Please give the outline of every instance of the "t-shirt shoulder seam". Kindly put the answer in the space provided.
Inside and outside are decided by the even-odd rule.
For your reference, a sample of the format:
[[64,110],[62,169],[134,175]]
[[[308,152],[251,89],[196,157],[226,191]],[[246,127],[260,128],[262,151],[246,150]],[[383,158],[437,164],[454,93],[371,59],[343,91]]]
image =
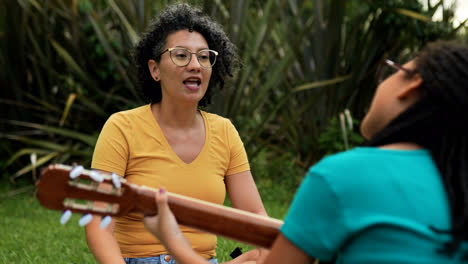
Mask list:
[[216,122],[220,122],[220,121],[224,123],[225,122],[230,121],[230,119],[219,115],[218,114],[207,112],[202,110],[199,112],[202,112],[205,117],[210,120],[212,120]]
[[137,115],[143,113],[147,111],[147,109],[146,108],[150,106],[148,104],[144,104],[146,105],[138,106],[138,107],[126,110],[119,111],[112,114],[111,116],[115,116],[126,117],[131,116],[137,114]]
[[339,193],[331,182],[319,172],[312,171],[311,173],[313,173],[318,177],[325,183],[328,188],[330,192],[336,200],[338,205],[339,205],[340,213],[342,217],[344,226],[348,231],[350,230],[350,226],[347,215],[347,209],[344,205],[344,204],[343,200],[339,194]]

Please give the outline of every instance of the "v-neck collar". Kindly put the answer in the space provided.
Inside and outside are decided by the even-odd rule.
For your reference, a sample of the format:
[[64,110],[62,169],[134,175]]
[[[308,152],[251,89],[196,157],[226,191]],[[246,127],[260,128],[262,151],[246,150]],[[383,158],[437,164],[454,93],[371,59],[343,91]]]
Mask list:
[[207,151],[210,140],[210,129],[208,120],[205,112],[200,110],[199,111],[202,117],[204,123],[205,133],[205,141],[203,146],[201,150],[193,161],[189,163],[184,162],[174,151],[170,145],[166,137],[153,114],[150,103],[147,108],[147,111],[150,117],[151,123],[158,134],[159,139],[165,150],[170,154],[174,161],[181,166],[186,167],[193,167],[197,165],[200,161]]

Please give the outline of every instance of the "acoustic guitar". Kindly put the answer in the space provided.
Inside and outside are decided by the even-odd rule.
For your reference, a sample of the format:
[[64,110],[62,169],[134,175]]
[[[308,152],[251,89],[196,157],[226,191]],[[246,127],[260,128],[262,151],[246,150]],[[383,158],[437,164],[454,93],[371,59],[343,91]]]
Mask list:
[[[130,183],[123,178],[115,174],[100,173],[96,171],[87,170],[80,166],[73,167],[59,164],[51,165],[43,171],[38,186],[38,198],[42,206],[49,209],[86,214],[100,215],[108,219],[110,218],[104,216],[119,217],[134,212],[142,213],[144,215],[157,215],[157,207],[153,196],[159,190]],[[279,220],[228,207],[219,205],[169,192],[168,197],[168,203],[179,224],[191,227],[245,243],[266,248],[270,248],[279,233],[279,229],[283,222]]]

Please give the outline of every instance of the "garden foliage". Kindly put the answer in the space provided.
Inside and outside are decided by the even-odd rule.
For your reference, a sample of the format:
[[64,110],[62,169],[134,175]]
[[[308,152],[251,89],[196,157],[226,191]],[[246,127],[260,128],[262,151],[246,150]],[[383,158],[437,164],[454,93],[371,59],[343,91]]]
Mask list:
[[[338,115],[347,108],[358,120],[363,116],[375,89],[375,72],[379,63],[387,56],[401,62],[429,41],[444,38],[454,38],[464,25],[455,28],[451,9],[443,6],[443,1],[428,1],[427,8],[417,1],[391,0],[313,0],[233,0],[187,1],[199,6],[221,24],[238,48],[243,67],[222,92],[216,95],[208,110],[230,118],[239,130],[251,160],[260,159],[259,164],[269,166],[267,161],[306,168],[325,154],[344,149],[342,132],[336,133]],[[12,179],[25,175],[50,162],[90,164],[93,148],[101,127],[110,114],[144,104],[144,99],[137,85],[135,70],[131,58],[132,47],[153,17],[172,1],[134,0],[12,0],[3,2],[0,11],[0,60],[1,110],[0,137],[2,152],[0,165]],[[432,17],[437,9],[444,9],[442,21],[433,21]],[[361,142],[354,127],[353,138],[348,147]],[[37,157],[33,165],[30,158],[33,153]]]

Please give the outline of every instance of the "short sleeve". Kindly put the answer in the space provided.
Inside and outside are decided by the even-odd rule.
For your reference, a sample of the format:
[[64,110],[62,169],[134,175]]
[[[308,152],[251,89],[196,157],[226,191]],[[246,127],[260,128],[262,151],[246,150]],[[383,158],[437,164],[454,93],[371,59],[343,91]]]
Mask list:
[[310,256],[324,261],[328,261],[332,260],[349,232],[345,223],[341,204],[337,197],[330,187],[326,180],[320,175],[314,172],[312,167],[296,193],[283,225],[280,232],[290,241],[305,252]]
[[232,123],[227,119],[226,125],[226,129],[228,142],[230,150],[230,160],[228,169],[226,175],[231,175],[242,172],[250,170],[250,168],[246,152],[242,141],[240,137],[238,132]]
[[94,150],[91,167],[94,169],[102,170],[115,173],[121,176],[125,176],[125,173],[128,159],[129,147],[127,134],[129,129],[128,123],[121,116],[114,114],[106,122],[101,131]]

